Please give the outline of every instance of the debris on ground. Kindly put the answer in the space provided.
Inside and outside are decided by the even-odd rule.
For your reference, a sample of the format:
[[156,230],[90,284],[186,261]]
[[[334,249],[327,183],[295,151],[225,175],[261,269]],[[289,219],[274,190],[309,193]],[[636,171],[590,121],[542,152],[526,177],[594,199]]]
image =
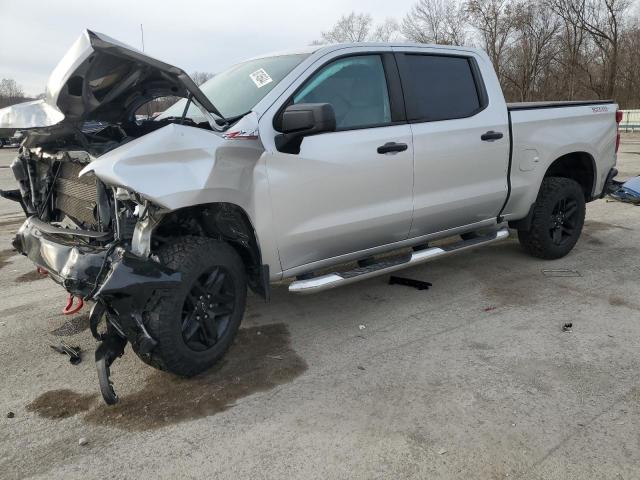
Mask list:
[[65,354],[69,356],[70,363],[74,365],[78,365],[82,360],[81,355],[81,350],[79,346],[72,347],[65,342],[61,340],[58,345],[51,344],[50,347],[54,350],[61,354]]
[[438,455],[442,455],[448,452],[447,451],[446,449],[445,449],[440,449],[438,453],[440,454]]
[[562,331],[565,332],[571,332],[572,330],[572,324],[570,321],[569,323],[565,323],[562,327]]
[[497,307],[495,306],[488,306],[483,309],[484,312],[489,312],[497,309]]
[[84,437],[82,437],[78,440],[78,444],[81,446],[84,446],[88,444],[88,439]]
[[367,327],[363,324],[360,324],[359,327],[360,330],[363,330]]
[[15,413],[11,411],[9,411],[6,416],[8,418],[13,418],[15,417]]
[[407,278],[394,276],[390,276],[389,281],[389,285],[395,285],[393,284],[408,286],[415,288],[419,290],[428,290],[432,285],[431,283],[414,279]]
[[620,182],[614,181],[615,186],[608,195],[615,200],[636,205],[640,205],[640,176],[637,176],[624,183]]
[[366,367],[361,366],[356,367],[360,370],[363,370],[364,372],[365,368]]

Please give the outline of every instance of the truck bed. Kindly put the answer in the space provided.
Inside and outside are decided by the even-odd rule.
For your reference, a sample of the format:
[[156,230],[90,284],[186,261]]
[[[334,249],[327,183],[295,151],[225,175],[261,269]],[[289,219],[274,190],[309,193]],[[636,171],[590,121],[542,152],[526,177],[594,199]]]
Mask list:
[[508,173],[508,199],[501,215],[508,220],[525,218],[537,198],[538,188],[545,174],[555,160],[569,154],[579,158],[590,166],[584,171],[585,175],[592,178],[588,199],[597,198],[601,193],[609,171],[614,166],[616,157],[615,150],[617,131],[615,118],[617,106],[613,100],[599,100],[595,101],[558,101],[511,103],[507,104],[510,128],[511,152]]
[[507,107],[509,111],[526,110],[536,109],[557,108],[567,107],[586,106],[616,103],[612,100],[591,100],[587,101],[552,101],[530,102],[519,102],[507,103]]

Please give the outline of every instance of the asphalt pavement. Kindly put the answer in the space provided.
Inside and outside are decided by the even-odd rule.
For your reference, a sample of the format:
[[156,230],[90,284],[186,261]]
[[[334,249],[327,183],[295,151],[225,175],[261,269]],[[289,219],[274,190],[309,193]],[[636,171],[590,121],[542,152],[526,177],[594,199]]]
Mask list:
[[[433,283],[432,289],[419,291],[402,285],[388,285],[386,276],[307,297],[292,296],[284,285],[274,288],[270,304],[251,296],[239,338],[222,365],[193,380],[180,379],[145,366],[129,349],[114,365],[112,375],[122,402],[115,407],[106,407],[99,396],[93,356],[96,343],[88,330],[86,310],[69,318],[61,315],[66,293],[52,281],[35,273],[31,262],[11,250],[10,239],[24,219],[16,203],[0,201],[0,478],[230,478],[317,479],[335,478],[640,479],[640,207],[603,200],[589,204],[583,237],[570,255],[558,261],[543,261],[526,256],[514,239],[407,270],[401,275]],[[640,136],[625,136],[618,168],[626,177],[640,174]],[[16,149],[1,149],[0,154],[0,189],[14,186],[9,166]],[[83,350],[81,364],[71,365],[67,357],[49,348],[62,340]],[[562,331],[564,323],[573,323],[570,331]]]

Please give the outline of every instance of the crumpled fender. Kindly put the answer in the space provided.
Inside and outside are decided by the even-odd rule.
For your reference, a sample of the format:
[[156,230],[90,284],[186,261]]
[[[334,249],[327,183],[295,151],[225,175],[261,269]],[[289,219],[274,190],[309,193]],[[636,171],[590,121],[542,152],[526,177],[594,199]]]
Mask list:
[[89,164],[80,172],[81,176],[92,172],[106,184],[121,187],[138,194],[157,205],[170,210],[201,204],[219,201],[234,203],[246,208],[252,193],[252,184],[254,180],[254,167],[264,149],[258,139],[242,140],[238,139],[226,140],[222,134],[208,130],[176,124],[171,124],[125,144],[105,154]]
[[279,260],[273,229],[269,186],[263,145],[258,136],[256,114],[252,112],[230,128],[224,134],[195,127],[171,124],[127,143],[95,159],[80,172],[80,176],[92,173],[107,185],[121,187],[133,192],[163,209],[172,210],[214,203],[230,203],[244,209],[254,229],[264,263],[272,266],[271,272],[278,272]]
[[100,180],[109,185],[121,187],[141,195],[152,202],[162,207],[173,210],[187,204],[192,205],[198,203],[197,198],[205,187],[215,165],[216,148],[225,140],[211,131],[175,124],[171,124],[125,144],[120,147],[105,154],[89,164],[80,172],[80,176],[93,172]]

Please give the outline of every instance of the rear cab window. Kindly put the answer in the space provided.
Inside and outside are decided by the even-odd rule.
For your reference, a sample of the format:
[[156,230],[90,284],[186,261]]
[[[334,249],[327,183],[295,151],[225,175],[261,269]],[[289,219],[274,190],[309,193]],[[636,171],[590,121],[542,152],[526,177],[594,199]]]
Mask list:
[[471,117],[485,108],[487,103],[486,96],[478,68],[472,58],[460,56],[414,53],[398,53],[397,58],[405,100],[407,118],[408,122],[424,122],[457,119]]

